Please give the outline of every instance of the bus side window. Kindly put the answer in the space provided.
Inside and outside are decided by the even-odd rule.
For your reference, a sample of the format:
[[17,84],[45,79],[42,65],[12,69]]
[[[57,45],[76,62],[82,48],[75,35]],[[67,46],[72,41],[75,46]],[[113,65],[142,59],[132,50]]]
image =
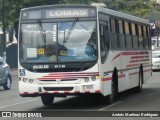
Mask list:
[[140,49],[143,49],[143,42],[142,29],[141,25],[138,25],[139,38],[139,45]]
[[113,50],[117,50],[119,48],[118,41],[118,33],[117,35],[118,30],[117,27],[118,29],[117,25],[118,23],[116,22],[118,21],[112,18],[110,20],[110,32],[111,30],[110,34],[111,44],[111,49]]
[[108,28],[108,23],[106,22],[102,22],[100,25],[100,45],[101,49],[100,47],[101,53],[101,62],[104,63],[106,59],[109,49],[110,45],[109,33]]
[[147,25],[146,27],[147,33],[147,37],[148,47],[150,50],[151,45],[150,36],[150,29]]

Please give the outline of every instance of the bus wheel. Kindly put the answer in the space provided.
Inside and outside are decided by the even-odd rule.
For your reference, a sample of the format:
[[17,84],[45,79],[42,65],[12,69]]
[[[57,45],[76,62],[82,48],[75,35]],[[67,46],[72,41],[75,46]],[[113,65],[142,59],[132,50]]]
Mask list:
[[113,79],[112,82],[112,86],[111,84],[112,89],[111,90],[111,94],[110,94],[106,96],[105,97],[105,101],[109,104],[113,103],[115,95],[115,85]]
[[46,105],[52,105],[54,100],[54,97],[52,96],[46,95],[42,95],[41,98],[43,104]]
[[135,91],[136,93],[140,93],[142,91],[142,87],[143,75],[142,70],[140,68],[139,77],[139,83],[137,87],[135,87]]

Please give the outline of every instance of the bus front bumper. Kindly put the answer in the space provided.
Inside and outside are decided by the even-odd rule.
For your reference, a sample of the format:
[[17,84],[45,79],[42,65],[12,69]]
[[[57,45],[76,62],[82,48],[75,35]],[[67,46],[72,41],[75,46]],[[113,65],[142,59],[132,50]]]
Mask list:
[[97,93],[101,93],[101,83],[98,79],[97,81],[87,83],[79,84],[53,84],[45,85],[31,84],[25,83],[21,81],[19,81],[19,88],[20,96],[25,97],[33,97],[40,96],[45,94],[54,95],[52,96],[57,96],[58,98],[58,96],[62,97],[60,96],[74,95],[90,93],[90,94]]

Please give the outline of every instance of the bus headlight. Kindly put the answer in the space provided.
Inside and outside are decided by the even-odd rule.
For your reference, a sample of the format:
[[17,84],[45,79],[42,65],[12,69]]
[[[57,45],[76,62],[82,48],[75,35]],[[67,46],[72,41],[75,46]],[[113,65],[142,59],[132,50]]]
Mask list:
[[89,78],[85,78],[85,80],[84,78],[85,82],[89,82]]
[[27,82],[27,78],[23,78],[23,82]]
[[92,76],[91,79],[93,81],[97,80],[96,79],[96,76]]

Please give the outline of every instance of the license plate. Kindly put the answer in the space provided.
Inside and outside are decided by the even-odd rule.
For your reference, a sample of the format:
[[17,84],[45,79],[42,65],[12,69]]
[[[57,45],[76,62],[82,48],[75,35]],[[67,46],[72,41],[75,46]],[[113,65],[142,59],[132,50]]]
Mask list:
[[87,90],[93,90],[93,85],[88,85],[84,86],[84,89]]

